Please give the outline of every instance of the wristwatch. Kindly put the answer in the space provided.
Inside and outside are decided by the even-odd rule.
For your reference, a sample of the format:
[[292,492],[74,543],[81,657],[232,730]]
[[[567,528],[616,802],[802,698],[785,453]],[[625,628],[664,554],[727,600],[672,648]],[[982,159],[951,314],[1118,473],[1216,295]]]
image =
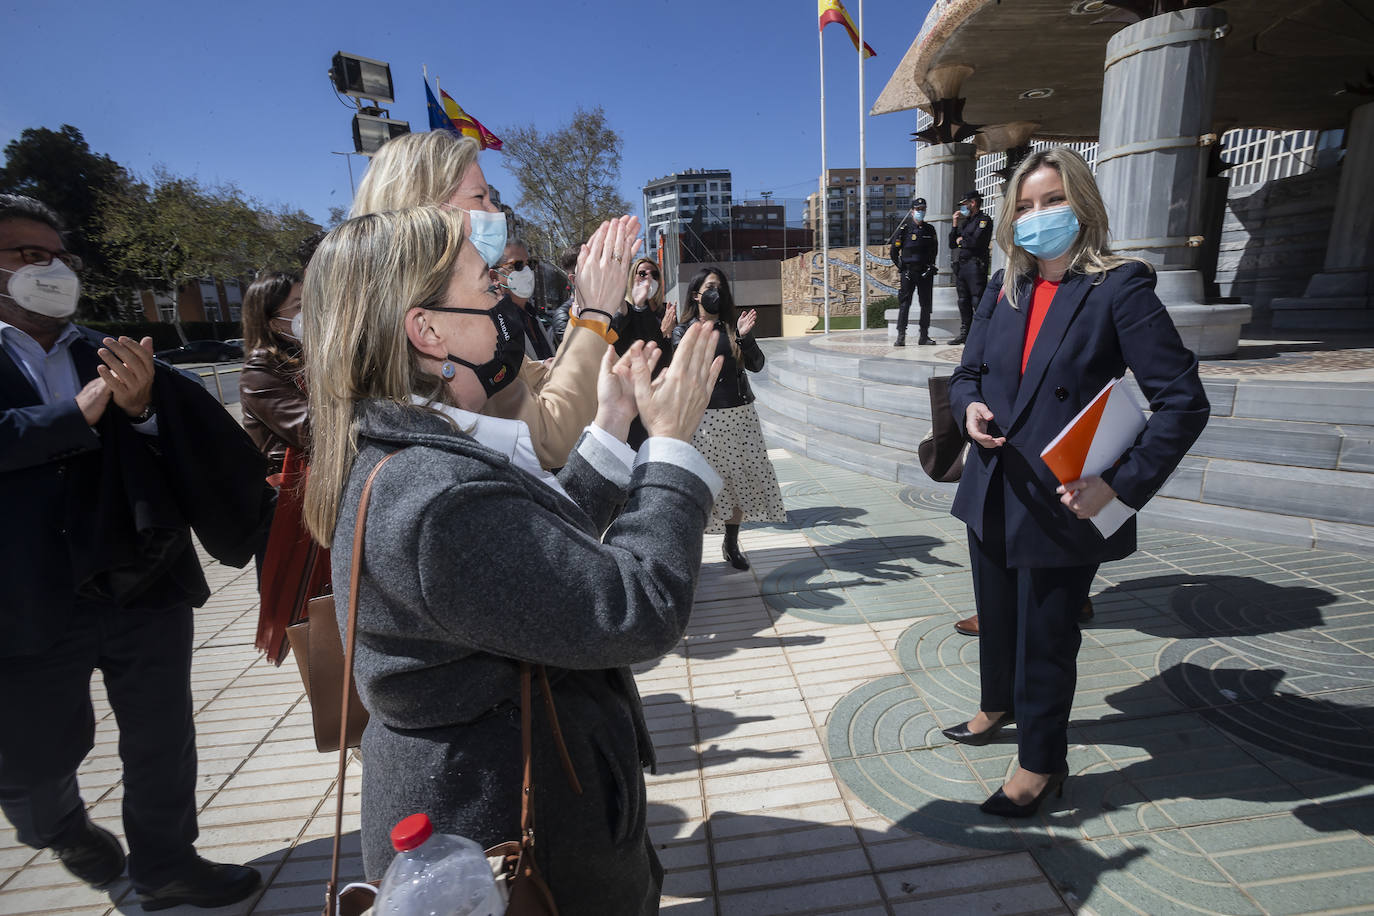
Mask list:
[[155,405],[150,401],[143,411],[138,415],[130,417],[130,422],[134,424],[140,424],[146,422],[154,417],[156,413]]

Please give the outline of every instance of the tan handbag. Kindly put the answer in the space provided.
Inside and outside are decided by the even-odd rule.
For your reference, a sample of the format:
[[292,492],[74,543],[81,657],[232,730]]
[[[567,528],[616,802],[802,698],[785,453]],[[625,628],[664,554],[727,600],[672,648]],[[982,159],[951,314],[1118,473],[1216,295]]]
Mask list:
[[[310,704],[315,741],[318,751],[327,752],[359,746],[369,715],[352,684],[351,671],[345,679],[345,657],[339,633],[333,594],[310,599],[307,618],[287,627],[287,634]],[[349,625],[355,618],[365,526],[373,483],[380,469],[397,453],[393,452],[377,463],[365,482],[355,523],[349,587]],[[346,679],[349,690],[347,702],[340,702]]]
[[[331,597],[311,601],[312,619],[317,610],[331,625],[308,631],[314,651],[324,654],[326,646],[340,650],[341,662],[337,667],[336,693],[326,694],[323,680],[315,680],[315,689],[322,700],[326,695],[340,698],[331,718],[338,731],[328,743],[339,752],[336,786],[336,808],[332,858],[323,916],[360,916],[372,907],[376,885],[352,885],[340,892],[338,880],[341,851],[346,769],[351,745],[356,747],[368,717],[359,700],[353,680],[360,570],[366,514],[373,482],[384,464],[397,453],[393,452],[376,464],[365,482],[355,527],[346,632],[341,643]],[[559,916],[553,896],[537,867],[533,850],[535,843],[532,765],[532,665],[521,661],[522,788],[520,838],[486,849],[488,860],[497,859],[496,876],[507,892],[506,916]],[[545,704],[561,763],[574,793],[582,792],[561,732],[545,667],[538,666]],[[317,703],[311,698],[318,747],[321,743],[321,707],[333,704]],[[350,737],[358,716],[354,709],[362,710],[356,738]],[[320,674],[320,669],[302,664],[302,675],[308,679],[307,670]],[[311,657],[310,651],[300,653],[293,638],[293,648],[298,658]],[[327,629],[332,641],[320,638]],[[327,614],[321,603],[329,601]]]
[[[493,846],[484,851],[489,860],[496,860],[494,867],[498,884],[503,882],[507,900],[505,916],[559,916],[556,903],[536,864],[533,850],[535,839],[533,806],[531,705],[532,701],[531,675],[532,665],[521,662],[521,706],[523,767],[520,838]],[[372,906],[378,881],[367,885],[351,884],[340,892],[337,887],[342,833],[344,787],[348,750],[341,747],[337,783],[336,821],[331,869],[324,916],[363,916]],[[575,791],[580,794],[581,788],[572,769],[555,715],[551,712],[555,736],[566,773]],[[545,669],[541,665],[539,670],[548,708],[552,709],[552,699]],[[350,662],[352,654],[355,616],[351,607],[347,645]],[[345,670],[345,678],[351,682],[351,666]]]

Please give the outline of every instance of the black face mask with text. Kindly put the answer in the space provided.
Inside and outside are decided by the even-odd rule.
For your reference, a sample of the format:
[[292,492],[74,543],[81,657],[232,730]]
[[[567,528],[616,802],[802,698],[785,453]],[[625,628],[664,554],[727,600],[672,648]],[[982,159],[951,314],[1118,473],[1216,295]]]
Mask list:
[[508,296],[504,296],[490,310],[434,306],[424,306],[427,310],[440,312],[485,315],[492,320],[496,328],[496,342],[493,357],[484,363],[473,363],[452,354],[445,354],[448,360],[468,368],[473,372],[489,398],[506,388],[516,380],[524,358],[524,347],[521,312]]

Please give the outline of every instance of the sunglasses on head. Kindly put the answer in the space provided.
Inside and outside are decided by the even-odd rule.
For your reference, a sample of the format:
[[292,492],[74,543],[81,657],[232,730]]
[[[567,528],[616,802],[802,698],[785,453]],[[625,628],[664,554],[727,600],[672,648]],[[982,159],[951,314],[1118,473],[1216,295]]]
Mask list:
[[660,277],[659,271],[657,269],[649,268],[641,268],[636,272],[636,276],[641,279],[649,278],[651,277],[657,281]]

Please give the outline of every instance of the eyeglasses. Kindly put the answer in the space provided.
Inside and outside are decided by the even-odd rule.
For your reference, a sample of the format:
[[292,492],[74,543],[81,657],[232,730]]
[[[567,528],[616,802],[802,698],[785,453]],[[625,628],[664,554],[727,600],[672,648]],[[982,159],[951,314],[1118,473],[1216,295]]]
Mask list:
[[636,272],[636,276],[641,279],[649,278],[651,277],[657,281],[660,277],[659,271],[656,269],[641,269]]
[[0,250],[18,252],[25,265],[42,266],[49,266],[54,258],[58,259],[75,272],[82,270],[83,262],[81,258],[69,252],[54,252],[40,246],[16,246]]
[[[513,273],[518,272],[524,269],[527,263],[525,260],[518,260],[502,265],[503,269]],[[533,260],[528,262],[532,268],[533,265]]]

